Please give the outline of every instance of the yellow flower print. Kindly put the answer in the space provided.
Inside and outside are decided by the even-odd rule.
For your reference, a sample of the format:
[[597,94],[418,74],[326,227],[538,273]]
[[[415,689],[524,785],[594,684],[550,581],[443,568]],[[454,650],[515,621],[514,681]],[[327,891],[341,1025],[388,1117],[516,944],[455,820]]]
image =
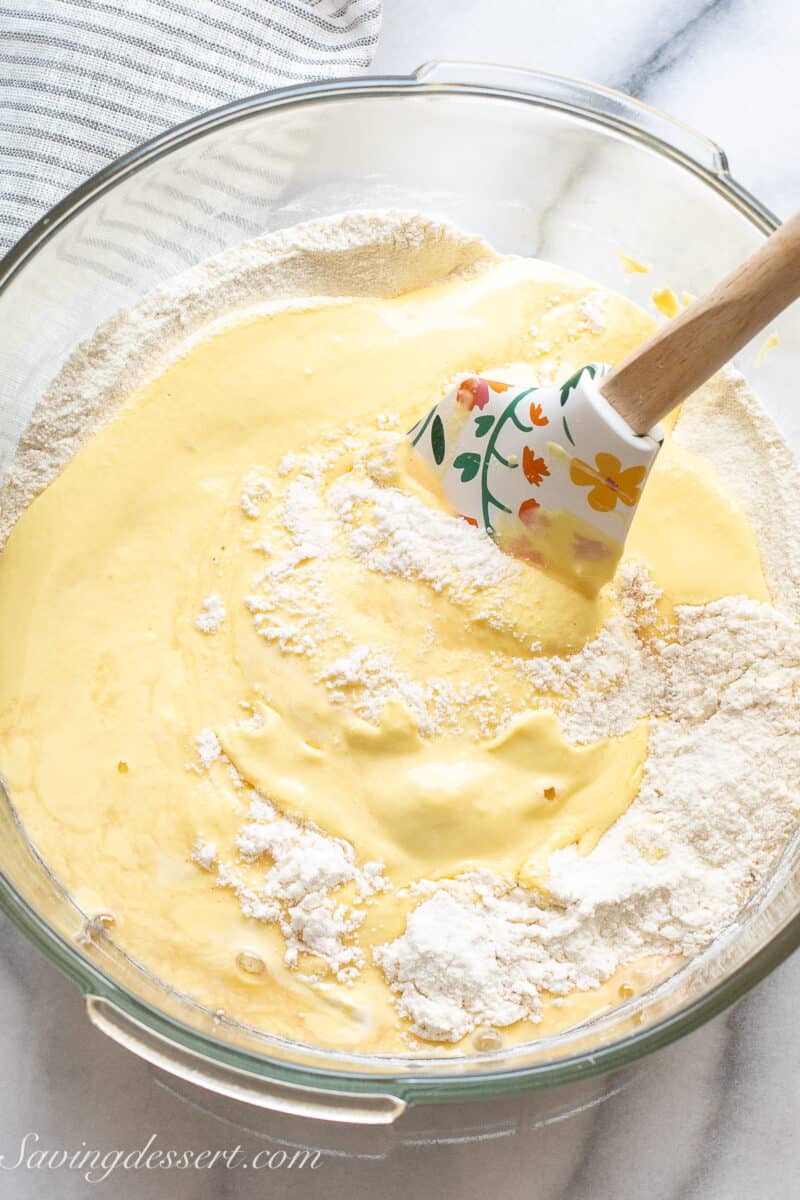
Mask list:
[[595,455],[595,468],[577,458],[572,460],[570,468],[570,480],[578,486],[591,488],[587,498],[589,506],[594,510],[600,512],[609,512],[615,508],[618,500],[630,508],[639,500],[642,485],[647,469],[643,466],[630,467],[623,470],[619,459],[614,455],[602,452]]

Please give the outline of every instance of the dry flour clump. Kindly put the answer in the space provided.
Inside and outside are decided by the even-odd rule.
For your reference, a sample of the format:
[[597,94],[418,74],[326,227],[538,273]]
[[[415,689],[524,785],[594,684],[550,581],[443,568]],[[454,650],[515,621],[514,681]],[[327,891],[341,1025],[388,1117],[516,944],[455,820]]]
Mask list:
[[240,507],[245,516],[255,521],[260,516],[262,502],[268,500],[272,494],[272,490],[267,480],[253,472],[245,481],[240,496]]
[[[422,580],[437,592],[444,592],[457,601],[475,593],[497,589],[523,573],[523,564],[500,551],[488,535],[471,527],[461,518],[428,506],[415,497],[396,488],[376,486],[370,479],[348,473],[330,488],[329,500],[348,536],[349,552],[372,571],[385,575]],[[370,519],[365,520],[363,514],[365,506]]]
[[212,729],[205,727],[195,739],[195,746],[199,760],[195,766],[199,770],[209,770],[213,763],[222,757],[222,748],[216,735]]
[[244,598],[259,635],[285,653],[307,655],[316,652],[325,636],[331,614],[329,601],[317,567],[317,560],[326,558],[331,548],[333,532],[322,494],[325,459],[309,456],[304,459],[302,470],[288,485],[281,511],[281,521],[291,544],[285,555],[270,556],[270,565],[255,581],[253,592]]
[[204,839],[202,835],[198,835],[192,852],[191,859],[194,862],[202,869],[206,871],[211,871],[217,859],[217,846],[215,842]]
[[[363,920],[362,903],[388,887],[381,862],[373,861],[357,866],[353,847],[341,839],[329,837],[314,827],[283,815],[255,792],[250,804],[247,823],[241,827],[235,839],[241,863],[258,864],[266,857],[272,862],[258,887],[246,883],[237,864],[218,861],[218,885],[233,889],[245,916],[278,925],[286,941],[285,962],[295,966],[301,953],[313,954],[344,983],[353,978],[363,964],[363,954],[354,941],[354,935]],[[345,905],[336,894],[346,883],[355,885],[357,900]],[[209,870],[215,860],[200,863],[196,846],[195,861]]]
[[364,719],[376,725],[380,722],[386,703],[399,700],[410,713],[421,734],[428,737],[438,729],[430,714],[431,703],[436,685],[431,683],[424,684],[399,672],[391,656],[383,648],[373,645],[361,645],[336,660],[320,674],[319,679],[326,685],[330,701],[335,704],[350,703],[354,712]]
[[353,712],[371,724],[379,725],[387,703],[399,701],[409,712],[420,734],[427,738],[458,727],[464,710],[496,703],[498,699],[498,685],[485,683],[457,685],[445,678],[433,677],[420,681],[399,670],[390,654],[380,646],[362,644],[336,660],[319,674],[319,681],[326,685],[329,700],[336,705],[349,705]]
[[582,324],[591,333],[601,333],[607,326],[607,299],[604,293],[596,291],[589,293],[578,301],[576,306],[583,319]]
[[195,618],[195,626],[200,632],[208,634],[215,633],[220,629],[226,618],[226,609],[222,597],[217,593],[213,593],[202,601],[201,610]]
[[562,729],[567,740],[581,744],[627,733],[638,720],[656,710],[662,681],[653,654],[652,635],[657,632],[660,622],[657,607],[661,594],[652,582],[643,564],[627,560],[620,565],[615,580],[617,610],[597,636],[571,657],[534,657],[513,659],[515,668],[539,693],[549,696],[557,709]]

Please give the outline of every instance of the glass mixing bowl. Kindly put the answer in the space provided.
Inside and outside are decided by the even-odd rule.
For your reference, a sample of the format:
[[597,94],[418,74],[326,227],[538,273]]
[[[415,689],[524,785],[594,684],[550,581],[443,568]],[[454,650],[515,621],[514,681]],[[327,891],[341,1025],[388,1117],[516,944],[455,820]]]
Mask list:
[[[290,88],[228,105],[170,131],[109,166],[56,207],[0,262],[0,478],[7,469],[36,401],[69,352],[99,324],[173,274],[245,239],[341,210],[395,206],[434,213],[487,237],[499,250],[550,259],[646,302],[654,285],[699,292],[719,279],[777,225],[776,219],[731,178],[723,151],[703,137],[623,95],[578,81],[521,69],[462,63],[433,63],[410,77],[358,79]],[[509,1050],[454,1059],[362,1056],[324,1051],[272,1037],[220,1018],[170,991],[101,935],[88,943],[79,937],[85,920],[28,843],[6,795],[0,812],[0,904],[24,933],[84,991],[89,1017],[100,1029],[155,1065],[220,1094],[284,1112],[369,1124],[391,1123],[408,1105],[488,1097],[572,1081],[621,1066],[671,1041],[718,1013],[777,965],[800,942],[800,859],[796,840],[732,929],[670,979],[607,1014],[561,1034]],[[780,318],[780,348],[759,365],[751,347],[738,363],[751,378],[790,443],[800,449],[800,410],[792,394],[800,356],[800,314],[796,310]],[[619,250],[651,266],[649,275],[624,273]]]

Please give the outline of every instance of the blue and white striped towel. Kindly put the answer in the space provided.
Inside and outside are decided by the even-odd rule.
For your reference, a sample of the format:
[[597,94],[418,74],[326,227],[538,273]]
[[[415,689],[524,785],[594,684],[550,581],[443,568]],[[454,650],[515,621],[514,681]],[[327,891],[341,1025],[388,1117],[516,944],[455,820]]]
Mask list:
[[235,98],[308,79],[348,76],[369,66],[381,26],[381,0],[19,0],[12,4],[0,2],[0,255],[55,202],[102,166],[151,136],[195,114]]

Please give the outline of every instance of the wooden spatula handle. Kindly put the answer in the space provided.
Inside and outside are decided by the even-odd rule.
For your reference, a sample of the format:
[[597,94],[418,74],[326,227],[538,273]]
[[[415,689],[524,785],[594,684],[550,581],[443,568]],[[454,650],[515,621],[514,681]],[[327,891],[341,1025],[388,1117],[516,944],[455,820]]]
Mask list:
[[800,294],[800,213],[796,213],[764,242],[759,250],[706,295],[692,303],[656,333],[603,380],[600,391],[637,434],[645,432],[709,378]]

